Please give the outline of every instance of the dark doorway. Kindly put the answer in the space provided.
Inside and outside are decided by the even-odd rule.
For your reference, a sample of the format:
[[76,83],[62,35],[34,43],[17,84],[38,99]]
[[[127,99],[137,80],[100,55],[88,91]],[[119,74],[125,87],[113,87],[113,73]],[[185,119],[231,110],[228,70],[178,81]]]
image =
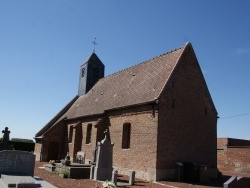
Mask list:
[[50,141],[49,144],[48,157],[48,161],[51,160],[56,160],[58,159],[59,149],[59,143],[57,142]]

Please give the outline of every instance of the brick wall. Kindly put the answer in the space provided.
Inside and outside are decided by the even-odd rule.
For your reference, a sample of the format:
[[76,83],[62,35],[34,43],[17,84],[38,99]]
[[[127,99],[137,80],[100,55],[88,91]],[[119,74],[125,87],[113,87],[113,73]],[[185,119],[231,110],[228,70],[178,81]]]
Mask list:
[[45,132],[40,142],[42,145],[42,146],[38,143],[35,144],[35,152],[37,153],[41,153],[41,161],[47,161],[51,160],[49,157],[49,143],[51,142],[55,142],[59,145],[57,158],[53,158],[53,160],[58,159],[59,159],[62,157],[63,147],[63,142],[62,142],[64,138],[64,122],[59,122],[59,123],[49,129],[49,131]]
[[[93,150],[95,149],[97,142],[97,141],[101,141],[104,137],[103,133],[105,129],[105,125],[101,126],[100,124],[96,125],[100,118],[101,117],[94,117],[92,118],[86,118],[76,121],[72,121],[68,122],[67,127],[68,133],[66,134],[68,138],[69,137],[70,127],[73,126],[73,130],[72,141],[70,144],[67,137],[66,142],[66,146],[68,146],[64,149],[69,152],[69,154],[73,161],[74,161],[76,153],[79,151],[83,151],[86,155],[85,157],[86,161],[92,159]],[[88,124],[92,126],[90,143],[86,143],[87,131]],[[99,138],[97,135],[99,132]]]
[[[119,173],[124,174],[128,174],[130,170],[136,170],[136,176],[144,179],[148,179],[149,173],[154,173],[156,166],[156,160],[157,138],[157,124],[158,120],[157,116],[154,117],[152,113],[152,106],[148,105],[131,109],[121,110],[109,114],[110,128],[109,126],[111,137],[111,142],[114,143],[113,154],[113,164],[114,168],[118,169]],[[123,125],[128,122],[131,126],[130,149],[122,149],[122,139]]]
[[230,148],[226,148],[218,153],[218,169],[223,172],[232,172],[249,173],[250,171],[250,147],[228,147]]
[[186,49],[174,71],[160,99],[159,108],[159,119],[158,144],[157,169],[174,168],[177,161],[194,162],[213,166],[215,169],[217,166],[217,154],[216,150],[217,136],[216,128],[217,120],[217,113],[212,102],[212,100],[196,58],[191,49]]
[[222,148],[226,146],[227,146],[228,142],[228,139],[226,138],[217,138],[217,148]]

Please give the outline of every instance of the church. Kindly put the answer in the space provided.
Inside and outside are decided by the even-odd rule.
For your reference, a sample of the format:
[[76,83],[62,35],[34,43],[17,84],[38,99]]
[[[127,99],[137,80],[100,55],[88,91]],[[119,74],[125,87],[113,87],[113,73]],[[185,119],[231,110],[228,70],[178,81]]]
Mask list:
[[35,134],[35,153],[38,160],[43,161],[62,159],[68,153],[74,162],[77,151],[83,151],[86,155],[86,159],[90,160],[98,142],[104,139],[104,131],[108,130],[108,137],[113,144],[113,168],[118,170],[118,174],[128,174],[130,170],[135,171],[136,177],[150,181],[174,178],[178,172],[177,162],[187,162],[202,165],[209,169],[209,174],[217,173],[217,112],[191,43],[187,43],[181,47],[105,77],[104,72],[105,67],[94,51],[90,56],[80,67],[78,94],[42,128]]

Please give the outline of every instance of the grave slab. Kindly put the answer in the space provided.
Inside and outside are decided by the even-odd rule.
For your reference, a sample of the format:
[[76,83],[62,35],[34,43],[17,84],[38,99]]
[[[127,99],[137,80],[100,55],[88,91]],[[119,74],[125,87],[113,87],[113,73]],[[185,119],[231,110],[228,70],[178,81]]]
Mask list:
[[0,174],[4,174],[21,175],[33,176],[34,174],[35,159],[35,155],[32,153],[26,151],[10,150],[2,150],[4,151],[0,151]]
[[33,177],[29,176],[24,176],[6,175],[2,174],[1,176],[0,183],[0,187],[3,188],[13,187],[14,188],[56,188],[56,187],[40,178],[36,176]]

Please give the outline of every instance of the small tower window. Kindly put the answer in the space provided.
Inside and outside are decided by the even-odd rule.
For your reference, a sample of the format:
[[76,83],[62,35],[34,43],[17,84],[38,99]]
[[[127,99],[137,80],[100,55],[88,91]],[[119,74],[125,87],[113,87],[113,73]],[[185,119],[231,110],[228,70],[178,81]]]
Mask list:
[[87,127],[86,140],[86,144],[90,144],[91,142],[91,138],[92,128],[92,124],[88,124]]
[[130,141],[131,129],[131,125],[130,123],[126,123],[123,125],[123,129],[122,142],[122,149],[129,149],[130,147]]
[[99,68],[94,68],[93,71],[93,77],[99,77]]
[[206,106],[205,108],[205,114],[207,114],[208,113],[207,108]]
[[85,75],[85,68],[82,68],[81,75],[83,78]]

